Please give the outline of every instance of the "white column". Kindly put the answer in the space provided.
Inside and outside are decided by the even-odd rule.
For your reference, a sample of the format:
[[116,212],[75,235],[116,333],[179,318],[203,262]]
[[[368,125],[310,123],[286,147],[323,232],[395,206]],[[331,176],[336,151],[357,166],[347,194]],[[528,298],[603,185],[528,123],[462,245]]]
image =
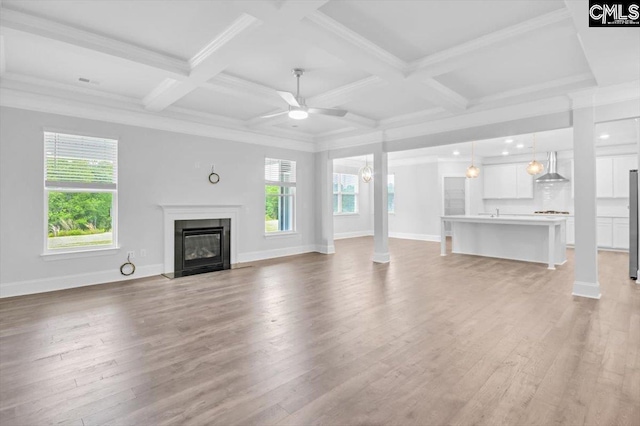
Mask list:
[[373,262],[380,263],[388,263],[390,259],[388,248],[388,221],[387,198],[388,190],[387,186],[388,174],[387,153],[377,150],[374,153],[374,176],[373,180],[374,184],[374,249]]
[[574,183],[575,195],[574,200],[575,222],[575,278],[572,294],[578,296],[599,299],[601,295],[601,291],[598,279],[596,200],[596,168],[594,111],[592,106],[573,110],[573,121]]
[[316,223],[317,246],[316,250],[321,253],[327,254],[331,254],[335,253],[335,249],[333,235],[333,193],[332,188],[333,166],[333,162],[329,157],[328,152],[326,151],[315,154],[317,176],[316,189],[317,187],[316,198],[316,205],[318,206],[317,215],[319,219]]

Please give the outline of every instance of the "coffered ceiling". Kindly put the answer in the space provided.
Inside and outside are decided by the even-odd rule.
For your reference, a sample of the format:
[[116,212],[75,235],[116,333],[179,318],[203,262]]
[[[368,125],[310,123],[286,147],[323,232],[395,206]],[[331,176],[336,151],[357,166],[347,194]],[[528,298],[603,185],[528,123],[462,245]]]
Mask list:
[[[109,110],[109,116],[116,122],[116,109],[127,112],[127,123],[158,117],[168,123],[191,122],[217,129],[220,136],[240,139],[239,133],[268,136],[265,143],[287,140],[306,146],[454,117],[464,117],[479,111],[563,96],[584,88],[637,82],[640,71],[640,38],[636,29],[618,28],[599,29],[597,38],[585,23],[588,2],[552,0],[448,1],[256,0],[232,1],[178,0],[118,1],[96,0],[59,1],[1,0],[0,7],[3,105],[26,105],[19,100],[26,93],[52,97],[68,105],[89,105]],[[292,120],[285,115],[266,119],[259,117],[288,108],[275,90],[295,92],[296,84],[291,68],[305,68],[300,90],[308,105],[348,109],[346,117],[311,116],[306,120]]]

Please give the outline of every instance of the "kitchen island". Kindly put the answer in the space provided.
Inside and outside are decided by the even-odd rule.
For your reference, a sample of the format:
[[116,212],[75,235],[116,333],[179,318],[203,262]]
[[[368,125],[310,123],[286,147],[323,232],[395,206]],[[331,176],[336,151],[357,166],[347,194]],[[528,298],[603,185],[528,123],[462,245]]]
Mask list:
[[452,239],[452,253],[484,256],[547,264],[549,269],[555,269],[555,265],[560,265],[566,263],[566,219],[562,217],[533,217],[511,216],[496,217],[486,216],[441,216],[441,255],[446,257],[446,236],[445,225],[448,221],[451,225]]

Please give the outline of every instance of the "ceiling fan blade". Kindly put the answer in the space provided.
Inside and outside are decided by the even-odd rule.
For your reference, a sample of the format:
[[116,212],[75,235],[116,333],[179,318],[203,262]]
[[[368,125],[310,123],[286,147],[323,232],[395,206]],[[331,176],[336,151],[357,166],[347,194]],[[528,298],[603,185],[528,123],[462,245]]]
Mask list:
[[286,114],[289,112],[287,111],[281,111],[283,112],[279,112],[265,115],[259,117],[262,118],[270,118]]
[[277,91],[278,94],[290,105],[296,107],[300,107],[300,105],[297,100],[295,96],[292,93],[288,92],[281,91]]
[[340,109],[318,108],[313,107],[309,107],[307,111],[311,114],[319,114],[332,116],[343,117],[349,112],[346,110]]

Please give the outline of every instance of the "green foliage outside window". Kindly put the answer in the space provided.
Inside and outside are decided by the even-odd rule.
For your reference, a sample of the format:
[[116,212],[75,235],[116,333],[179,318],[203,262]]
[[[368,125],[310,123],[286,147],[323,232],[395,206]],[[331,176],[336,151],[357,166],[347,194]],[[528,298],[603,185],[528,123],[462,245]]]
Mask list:
[[108,192],[63,192],[49,191],[48,221],[49,237],[54,237],[95,234],[110,231],[112,226],[111,210],[112,206],[112,194]]

